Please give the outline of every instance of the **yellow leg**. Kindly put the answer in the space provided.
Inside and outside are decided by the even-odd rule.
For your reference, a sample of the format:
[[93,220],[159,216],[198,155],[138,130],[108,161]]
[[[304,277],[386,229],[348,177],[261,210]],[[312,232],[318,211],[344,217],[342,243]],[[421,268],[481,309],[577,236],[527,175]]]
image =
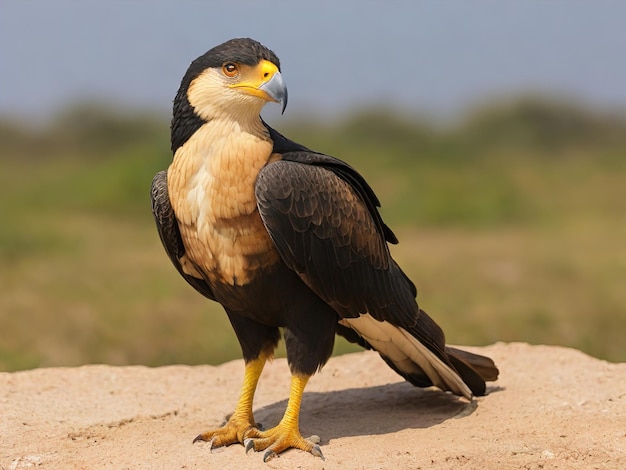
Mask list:
[[211,443],[211,447],[216,447],[225,446],[239,442],[243,444],[245,438],[252,436],[256,437],[258,433],[257,425],[254,419],[252,408],[253,400],[258,381],[267,359],[270,356],[264,352],[258,358],[248,362],[245,367],[244,379],[240,396],[234,411],[225,425],[220,428],[203,433],[197,436],[193,442],[202,441],[206,441]]
[[263,460],[266,462],[285,450],[292,448],[300,449],[311,453],[324,459],[323,455],[319,446],[319,437],[313,436],[307,439],[303,438],[299,429],[299,418],[301,402],[304,389],[310,376],[294,375],[291,380],[291,386],[289,398],[286,410],[281,420],[277,426],[266,431],[259,431],[257,436],[251,436],[245,439],[245,444],[246,452],[252,449],[256,451],[266,450]]

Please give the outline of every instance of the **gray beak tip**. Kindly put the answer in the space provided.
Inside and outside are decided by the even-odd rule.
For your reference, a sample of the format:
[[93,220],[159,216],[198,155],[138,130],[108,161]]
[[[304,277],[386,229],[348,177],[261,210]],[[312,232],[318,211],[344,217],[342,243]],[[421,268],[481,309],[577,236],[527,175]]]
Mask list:
[[287,106],[288,100],[288,94],[286,86],[284,89],[284,95],[281,101],[282,106],[281,113],[283,115]]
[[288,95],[287,88],[282,78],[281,72],[276,72],[269,81],[266,82],[261,85],[260,89],[262,89],[274,100],[282,105],[282,113],[284,113],[287,105],[287,101]]

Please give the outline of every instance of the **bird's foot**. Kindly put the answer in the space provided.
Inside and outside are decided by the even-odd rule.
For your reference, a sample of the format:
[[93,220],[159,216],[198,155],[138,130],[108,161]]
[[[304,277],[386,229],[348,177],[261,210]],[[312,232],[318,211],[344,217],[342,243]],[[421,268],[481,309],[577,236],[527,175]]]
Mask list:
[[266,431],[257,431],[258,436],[249,436],[244,439],[244,444],[246,453],[251,450],[258,451],[266,450],[262,460],[266,462],[272,459],[282,452],[290,448],[296,448],[310,453],[325,460],[319,445],[320,440],[319,436],[312,436],[308,438],[304,438],[297,427],[290,426],[281,422],[277,426]]
[[192,442],[205,441],[209,443],[210,449],[229,445],[237,443],[243,444],[246,439],[253,437],[258,437],[260,432],[256,424],[251,423],[249,419],[243,418],[238,418],[233,415],[228,420],[225,425],[217,429],[205,432],[197,436]]

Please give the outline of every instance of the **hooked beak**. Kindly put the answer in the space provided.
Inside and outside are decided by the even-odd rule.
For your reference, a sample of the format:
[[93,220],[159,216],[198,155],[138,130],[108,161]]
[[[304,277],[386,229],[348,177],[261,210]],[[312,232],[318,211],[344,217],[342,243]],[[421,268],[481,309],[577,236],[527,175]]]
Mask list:
[[261,98],[266,101],[274,101],[282,104],[283,113],[287,104],[287,89],[280,72],[275,64],[266,60],[261,60],[256,66],[241,66],[241,80],[228,86],[241,90],[244,93]]
[[287,105],[288,99],[288,93],[287,88],[280,72],[277,71],[272,75],[271,79],[263,83],[258,89],[263,91],[271,98],[282,105],[282,109],[281,113],[284,113]]

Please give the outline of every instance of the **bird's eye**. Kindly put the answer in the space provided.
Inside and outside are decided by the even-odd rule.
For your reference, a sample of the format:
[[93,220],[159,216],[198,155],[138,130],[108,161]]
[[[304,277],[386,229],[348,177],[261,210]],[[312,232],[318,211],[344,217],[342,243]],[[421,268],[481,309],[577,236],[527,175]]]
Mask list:
[[238,68],[236,64],[230,62],[223,64],[222,69],[224,74],[229,77],[235,77],[238,73]]

